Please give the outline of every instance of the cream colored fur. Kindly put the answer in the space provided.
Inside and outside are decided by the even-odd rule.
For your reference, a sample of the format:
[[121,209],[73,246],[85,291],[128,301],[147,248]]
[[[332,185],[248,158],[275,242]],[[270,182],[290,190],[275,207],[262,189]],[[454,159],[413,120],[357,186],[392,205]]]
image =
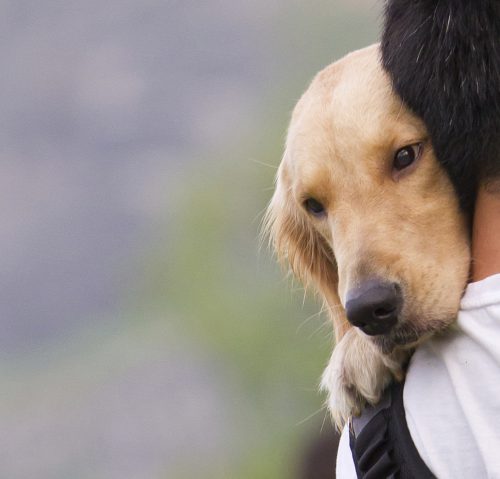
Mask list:
[[[468,273],[469,249],[467,228],[450,181],[436,160],[424,124],[406,108],[392,90],[389,80],[380,65],[378,44],[350,54],[326,68],[317,75],[294,109],[282,161],[278,170],[276,188],[267,213],[265,225],[280,259],[288,263],[297,277],[320,293],[331,316],[336,338],[336,345],[321,384],[329,393],[329,407],[339,427],[353,414],[359,414],[366,403],[376,404],[388,382],[403,378],[402,365],[416,344],[435,332],[443,330],[454,321]],[[404,300],[398,335],[385,342],[350,326],[343,311],[347,292],[373,276],[401,284]],[[398,148],[421,142],[423,148],[421,158],[404,172],[393,171],[393,157]],[[304,200],[314,198],[325,206],[326,215],[320,218],[312,215],[304,209]]]

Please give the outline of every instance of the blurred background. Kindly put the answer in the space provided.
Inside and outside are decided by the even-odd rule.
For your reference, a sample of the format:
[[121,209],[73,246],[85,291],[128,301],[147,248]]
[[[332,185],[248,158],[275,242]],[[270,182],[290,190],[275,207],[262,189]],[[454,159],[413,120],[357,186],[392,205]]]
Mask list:
[[259,252],[258,234],[263,211],[270,196],[291,109],[314,74],[332,60],[377,40],[382,0],[286,0],[239,2],[228,0],[4,0],[0,2],[2,73],[0,77],[0,210],[0,477],[9,479],[304,478],[324,477],[310,471],[323,467],[318,441],[333,445],[330,422],[316,388],[332,346],[331,330],[315,303],[305,299],[302,288],[285,277],[266,248]]

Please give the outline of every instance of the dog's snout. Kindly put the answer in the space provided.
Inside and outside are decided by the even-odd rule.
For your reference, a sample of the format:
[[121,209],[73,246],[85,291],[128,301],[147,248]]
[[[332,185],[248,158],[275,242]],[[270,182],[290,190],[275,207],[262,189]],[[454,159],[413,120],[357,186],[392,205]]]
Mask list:
[[394,283],[387,283],[375,280],[369,280],[364,283],[358,288],[349,293],[346,303],[346,312],[349,322],[360,329],[365,333],[369,335],[378,335],[387,334],[397,322],[399,313],[402,305],[402,297],[400,289],[398,285]]

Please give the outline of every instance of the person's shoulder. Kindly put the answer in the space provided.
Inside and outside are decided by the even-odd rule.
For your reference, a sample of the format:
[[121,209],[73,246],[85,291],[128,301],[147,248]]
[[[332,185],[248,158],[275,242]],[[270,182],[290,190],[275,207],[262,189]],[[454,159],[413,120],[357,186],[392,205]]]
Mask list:
[[[500,471],[497,455],[500,443],[496,436],[498,411],[497,399],[500,395],[500,307],[500,273],[468,285],[463,297],[457,323],[442,334],[434,336],[418,347],[411,360],[406,379],[403,396],[407,425],[416,448],[422,459],[437,477],[492,477],[490,473]],[[344,429],[338,452],[337,465],[337,477],[348,478],[356,477],[349,441],[349,431]],[[488,445],[479,446],[475,438],[490,437]]]
[[456,323],[445,331],[432,337],[418,347],[411,360],[407,375],[407,383],[421,383],[432,390],[434,380],[443,387],[449,382],[451,390],[456,390],[456,382],[474,380],[477,376],[477,366],[484,371],[486,358],[495,357],[495,362],[490,365],[493,369],[492,374],[500,375],[500,304],[500,274],[496,274],[480,281],[468,284],[461,302],[461,306]]
[[[466,472],[474,473],[478,477],[491,477],[492,470],[499,474],[500,464],[497,452],[500,447],[497,431],[500,408],[497,399],[500,394],[500,273],[468,285],[463,297],[457,323],[447,331],[430,339],[418,347],[410,362],[404,390],[404,403],[408,427],[416,447],[422,458],[438,477],[469,477]],[[487,444],[479,444],[478,439],[490,438]],[[467,471],[463,471],[461,464],[467,464]]]
[[464,312],[475,310],[485,307],[497,305],[500,309],[500,274],[496,274],[479,281],[468,284],[461,302],[461,311],[459,315],[459,321],[464,314]]

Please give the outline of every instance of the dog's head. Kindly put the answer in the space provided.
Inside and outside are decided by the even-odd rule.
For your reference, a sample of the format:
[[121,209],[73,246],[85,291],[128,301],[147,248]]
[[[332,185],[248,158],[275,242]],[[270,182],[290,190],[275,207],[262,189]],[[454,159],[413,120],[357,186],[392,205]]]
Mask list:
[[320,72],[295,107],[289,129],[284,157],[278,171],[276,189],[267,214],[267,227],[278,255],[289,263],[294,273],[306,284],[311,284],[322,294],[333,317],[338,341],[350,326],[361,328],[386,354],[398,347],[414,346],[421,339],[450,325],[455,319],[469,270],[468,230],[451,182],[436,160],[426,129],[422,121],[409,111],[393,91],[388,77],[380,66],[379,47],[375,45],[353,53]]

